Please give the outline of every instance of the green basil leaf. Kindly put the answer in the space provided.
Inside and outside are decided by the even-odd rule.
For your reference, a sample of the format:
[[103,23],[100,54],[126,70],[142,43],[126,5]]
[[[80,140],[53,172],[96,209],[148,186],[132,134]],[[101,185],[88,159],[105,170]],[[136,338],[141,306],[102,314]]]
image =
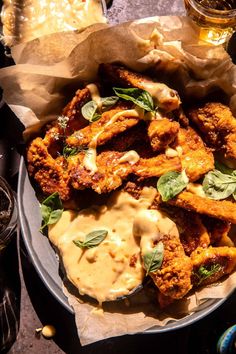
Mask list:
[[224,199],[228,197],[235,192],[236,188],[236,176],[224,174],[221,172],[217,170],[213,170],[206,174],[203,181],[203,189],[207,197],[211,199],[218,200]]
[[161,267],[164,255],[164,246],[162,242],[159,242],[152,251],[153,252],[149,252],[143,255],[144,268],[146,269],[146,273],[148,274],[149,273],[154,272]]
[[76,155],[78,153],[79,149],[76,147],[71,147],[67,145],[65,147],[64,145],[63,151],[62,153],[65,158]]
[[92,100],[92,101],[87,102],[86,104],[82,106],[81,112],[84,118],[90,121],[91,122],[96,111],[98,107],[96,102]]
[[125,100],[131,101],[140,107],[147,111],[154,111],[154,105],[152,97],[147,91],[137,88],[116,88],[114,87],[113,89],[116,95],[121,98]]
[[73,156],[81,152],[89,153],[88,152],[89,148],[87,146],[83,146],[71,147],[69,145],[65,145],[63,149],[63,152],[62,153],[65,158],[67,158],[71,156]]
[[233,175],[231,174],[235,175],[236,174],[236,170],[232,169],[218,161],[215,161],[215,169],[218,170],[224,174]]
[[119,99],[118,97],[114,96],[109,96],[111,97],[107,97],[101,98],[101,109],[98,111],[102,111],[101,112],[97,112],[98,108],[99,108],[97,103],[94,101],[93,100],[88,102],[83,106],[82,107],[81,112],[84,118],[90,121],[91,122],[93,122],[101,118],[101,113],[106,111],[116,104]]
[[213,275],[217,272],[221,270],[222,266],[219,264],[214,264],[209,267],[210,266],[204,266],[202,265],[195,274],[198,278],[199,280],[197,285],[199,285],[206,279]]
[[84,241],[77,240],[73,240],[74,244],[79,247],[82,248],[91,248],[96,246],[100,244],[106,237],[108,233],[108,231],[106,230],[96,230],[92,232],[91,232],[85,236],[85,237]]
[[111,96],[107,97],[101,98],[102,106],[102,112],[104,112],[108,110],[118,102],[119,98],[116,96]]
[[95,112],[93,116],[90,121],[90,122],[94,122],[100,119],[101,118],[101,114],[100,114],[96,112]]
[[59,195],[57,191],[45,199],[42,203],[40,207],[43,221],[43,224],[40,230],[42,231],[47,225],[53,224],[57,222],[60,218],[62,214],[64,209]]
[[169,172],[165,174],[160,177],[157,183],[157,188],[164,202],[169,200],[170,199],[171,199],[182,191],[187,185],[189,181],[189,180],[184,170],[181,173],[177,172]]
[[232,194],[234,199],[236,200],[236,188],[233,194]]

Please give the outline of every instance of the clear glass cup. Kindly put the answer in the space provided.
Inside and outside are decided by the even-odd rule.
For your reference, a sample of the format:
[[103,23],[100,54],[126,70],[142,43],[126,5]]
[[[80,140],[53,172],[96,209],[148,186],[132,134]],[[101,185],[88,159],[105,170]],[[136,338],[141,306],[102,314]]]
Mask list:
[[4,178],[0,176],[0,252],[7,246],[10,241],[17,226],[17,206],[13,191],[11,189],[9,185]]
[[11,265],[14,261],[9,260],[7,252],[5,249],[16,234],[17,220],[17,206],[14,194],[9,185],[4,178],[0,176],[0,353],[6,353],[16,339],[19,326],[19,308],[16,296],[14,292],[8,284],[10,279],[12,277],[11,270],[6,264],[6,259]]
[[215,45],[227,43],[229,39],[235,30],[236,26],[236,0],[184,0],[187,14],[194,22],[199,28],[199,40],[207,42]]

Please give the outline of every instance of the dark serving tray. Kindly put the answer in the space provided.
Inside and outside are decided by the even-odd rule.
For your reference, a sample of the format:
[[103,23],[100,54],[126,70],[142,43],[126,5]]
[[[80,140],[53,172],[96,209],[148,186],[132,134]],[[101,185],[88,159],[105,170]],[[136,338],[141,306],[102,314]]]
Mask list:
[[[48,289],[53,295],[69,312],[73,313],[73,310],[69,304],[62,290],[62,281],[59,275],[59,264],[58,257],[54,251],[47,237],[42,235],[39,231],[41,224],[41,219],[39,203],[36,197],[35,192],[30,182],[24,160],[22,156],[20,164],[18,186],[18,196],[19,216],[23,239],[32,262],[42,280]],[[230,297],[230,294],[227,298],[219,299],[207,300],[204,304],[200,306],[196,312],[189,315],[174,322],[169,323],[163,327],[156,326],[144,332],[147,333],[162,333],[182,328],[191,324],[201,319],[211,313],[222,304]]]

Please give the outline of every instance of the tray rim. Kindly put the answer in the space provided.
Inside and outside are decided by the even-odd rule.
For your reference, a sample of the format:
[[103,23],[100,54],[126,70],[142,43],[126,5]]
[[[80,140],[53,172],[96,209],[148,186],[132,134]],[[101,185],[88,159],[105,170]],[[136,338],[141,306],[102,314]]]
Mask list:
[[[27,225],[23,212],[23,188],[25,179],[28,172],[27,171],[23,155],[21,157],[20,162],[17,195],[19,214],[19,218],[21,230],[21,234],[28,253],[31,261],[39,276],[45,286],[58,302],[66,309],[72,314],[74,314],[74,310],[69,304],[67,299],[62,290],[62,288],[59,294],[55,292],[55,290],[48,280],[42,265],[34,254],[36,250],[32,249],[30,239],[27,235],[28,232]],[[136,333],[137,334],[151,334],[164,333],[176,330],[181,329],[197,322],[211,314],[213,312],[229,299],[229,298],[234,292],[235,288],[226,298],[220,299],[212,299],[207,301],[211,302],[209,306],[194,313],[188,315],[176,321],[172,321],[168,323],[164,326],[159,326],[153,327],[142,332]]]

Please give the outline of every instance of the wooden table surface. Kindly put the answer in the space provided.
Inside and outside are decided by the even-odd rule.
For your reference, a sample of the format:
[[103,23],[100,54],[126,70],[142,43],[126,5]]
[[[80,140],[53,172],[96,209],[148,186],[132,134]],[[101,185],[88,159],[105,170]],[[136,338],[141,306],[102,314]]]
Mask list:
[[[8,354],[53,354],[66,353],[70,354],[83,353],[110,354],[121,353],[146,353],[157,352],[166,354],[171,353],[192,354],[215,353],[216,341],[220,334],[230,325],[234,324],[236,313],[236,306],[235,296],[231,296],[222,307],[206,318],[196,323],[190,327],[164,334],[141,335],[125,336],[96,343],[85,347],[81,347],[76,331],[73,315],[69,314],[52,296],[39,278],[30,262],[23,244],[18,235],[7,250],[7,268],[14,276],[14,288],[19,306],[19,330],[17,338]],[[111,23],[116,23],[138,18],[157,15],[176,14],[184,14],[183,0],[114,0],[112,5],[108,10],[108,18]],[[57,333],[53,340],[47,340],[40,336],[35,336],[35,329],[49,323],[56,327]],[[17,154],[13,148],[9,150],[15,165],[8,165],[8,179],[16,189],[17,177]],[[16,138],[12,132],[10,118],[4,124],[3,130],[9,135],[9,142],[13,146]],[[0,118],[11,114],[5,106],[1,111]]]

